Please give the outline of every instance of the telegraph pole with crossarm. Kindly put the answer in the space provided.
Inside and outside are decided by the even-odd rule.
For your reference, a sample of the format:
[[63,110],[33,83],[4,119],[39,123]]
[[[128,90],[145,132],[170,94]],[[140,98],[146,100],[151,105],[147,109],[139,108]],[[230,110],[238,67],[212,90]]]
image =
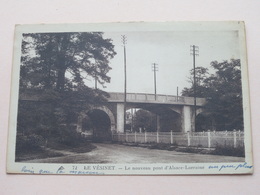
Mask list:
[[195,60],[195,56],[199,56],[199,47],[194,45],[191,45],[190,48],[190,52],[192,53],[190,53],[193,57],[193,72],[194,82],[193,86],[194,90],[194,132],[196,129],[196,108],[197,110],[196,105],[196,71]]
[[123,114],[124,120],[124,130],[125,132],[126,120],[126,104],[127,88],[127,82],[126,84],[127,80],[126,67],[126,47],[125,47],[127,40],[125,35],[121,35],[123,45],[124,49],[124,116]]
[[155,93],[154,91],[155,97],[155,101],[157,98],[156,84],[156,71],[158,71],[158,64],[154,63],[152,65],[152,70],[154,73],[154,87]]

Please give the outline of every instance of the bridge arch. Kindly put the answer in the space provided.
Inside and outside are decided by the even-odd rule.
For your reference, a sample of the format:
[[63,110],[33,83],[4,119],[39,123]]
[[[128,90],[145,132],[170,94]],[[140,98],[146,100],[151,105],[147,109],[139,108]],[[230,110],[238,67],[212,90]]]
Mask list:
[[100,110],[106,113],[108,116],[110,120],[111,126],[110,130],[113,131],[117,130],[116,129],[116,125],[115,127],[116,122],[115,121],[115,117],[111,110],[107,107],[105,106],[98,106],[100,107],[95,107],[91,110]]
[[196,118],[196,127],[195,131],[201,131],[216,130],[216,126],[215,122],[214,117],[211,116],[207,111],[203,109],[199,109],[198,111],[197,109],[196,115],[197,113]]
[[[150,116],[150,121],[152,117],[153,118],[149,127],[148,131],[160,131],[167,132],[171,131],[178,132],[182,131],[181,118],[181,107],[175,107],[171,105],[166,105],[148,104],[144,104],[128,103],[127,108],[127,110],[132,108],[147,111],[157,116]],[[138,127],[134,125],[136,129]],[[128,130],[130,127],[127,126]],[[130,121],[127,122],[130,123]]]
[[91,109],[81,113],[78,119],[77,131],[81,133],[86,137],[90,139],[99,141],[110,140],[111,138],[112,131],[115,131],[115,119],[114,115],[108,107],[104,106],[99,106],[101,107],[95,107]]

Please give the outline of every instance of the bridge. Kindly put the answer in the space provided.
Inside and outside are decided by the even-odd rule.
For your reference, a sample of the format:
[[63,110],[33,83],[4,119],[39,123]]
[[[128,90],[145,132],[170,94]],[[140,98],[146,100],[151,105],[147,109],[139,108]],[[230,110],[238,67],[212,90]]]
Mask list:
[[[146,110],[156,114],[157,118],[156,125],[157,123],[157,131],[162,131],[167,132],[171,131],[178,132],[191,132],[195,130],[194,98],[190,97],[157,94],[155,98],[155,94],[137,93],[127,93],[126,98],[126,110],[133,108],[137,108]],[[111,136],[111,132],[118,132],[120,133],[125,132],[124,121],[124,93],[117,93],[111,92],[107,102],[104,102],[103,105],[93,107],[91,110],[86,110],[79,115],[76,123],[75,124],[76,131],[87,134],[91,134],[97,137],[105,138]],[[40,100],[41,94],[19,94],[19,100],[36,101]],[[196,115],[203,111],[203,107],[206,102],[206,98],[196,98]]]
[[[159,94],[155,96],[154,94],[139,93],[127,93],[126,98],[126,110],[133,108],[140,108],[151,112],[157,115],[157,131],[168,131],[183,132],[194,131],[195,127],[194,122],[194,97],[188,97],[168,95],[161,95]],[[121,133],[125,131],[124,124],[124,93],[119,93],[109,92],[110,96],[107,103],[102,106],[93,108],[91,111],[84,112],[79,118],[77,126],[77,132],[84,132],[89,131],[84,128],[84,118],[89,117],[96,125],[97,129],[106,129],[108,133],[113,132],[117,132]],[[202,111],[204,106],[206,102],[206,98],[196,98],[196,116]],[[100,132],[96,129],[96,136],[100,136],[105,135],[103,130]]]

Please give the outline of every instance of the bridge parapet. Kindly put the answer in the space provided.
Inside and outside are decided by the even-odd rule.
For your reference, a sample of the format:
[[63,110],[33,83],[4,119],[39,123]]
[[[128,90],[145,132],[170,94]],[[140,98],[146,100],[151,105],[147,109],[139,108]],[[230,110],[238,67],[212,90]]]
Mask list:
[[[160,94],[156,95],[156,99],[155,101],[155,96],[154,94],[136,93],[127,93],[127,102],[138,103],[143,103],[164,104],[184,105],[188,105],[190,106],[194,105],[194,98],[192,97],[177,96],[169,95],[162,95]],[[19,95],[20,100],[40,101],[44,96],[44,94],[27,93],[23,93]],[[108,100],[109,102],[122,103],[124,102],[124,93],[110,92],[109,91],[110,97]],[[196,98],[197,107],[198,106],[204,106],[206,102],[206,98]]]
[[[154,94],[136,93],[127,93],[127,97],[126,98],[127,102],[142,103],[149,103],[166,104],[170,104],[189,105],[194,105],[194,98],[192,97],[177,96],[169,95],[159,95],[161,94],[156,95],[156,100]],[[109,102],[123,102],[124,100],[124,93],[119,93],[111,92],[109,93],[110,95]],[[202,106],[206,103],[206,99],[204,98],[196,98],[196,101],[198,106]]]

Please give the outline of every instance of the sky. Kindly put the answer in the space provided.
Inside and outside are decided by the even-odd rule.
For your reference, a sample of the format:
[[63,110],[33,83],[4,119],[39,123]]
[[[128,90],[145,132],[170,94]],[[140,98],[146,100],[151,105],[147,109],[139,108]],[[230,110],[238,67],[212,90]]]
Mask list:
[[[195,45],[199,47],[199,56],[196,57],[196,66],[202,66],[210,69],[210,63],[215,60],[221,62],[224,60],[237,59],[239,58],[239,44],[237,31],[152,31],[135,32],[104,32],[104,38],[112,39],[117,55],[109,62],[112,69],[108,74],[111,78],[111,82],[106,84],[104,89],[101,85],[98,85],[99,88],[109,92],[124,92],[124,50],[122,42],[121,35],[127,36],[126,51],[127,83],[127,93],[154,93],[154,74],[152,70],[152,63],[158,64],[158,71],[156,72],[157,94],[173,95],[177,95],[177,86],[179,89],[179,96],[184,87],[190,87],[191,85],[188,81],[189,72],[193,67],[193,58],[190,51],[190,46]],[[215,73],[211,69],[209,73]],[[92,81],[90,85],[95,85]]]

